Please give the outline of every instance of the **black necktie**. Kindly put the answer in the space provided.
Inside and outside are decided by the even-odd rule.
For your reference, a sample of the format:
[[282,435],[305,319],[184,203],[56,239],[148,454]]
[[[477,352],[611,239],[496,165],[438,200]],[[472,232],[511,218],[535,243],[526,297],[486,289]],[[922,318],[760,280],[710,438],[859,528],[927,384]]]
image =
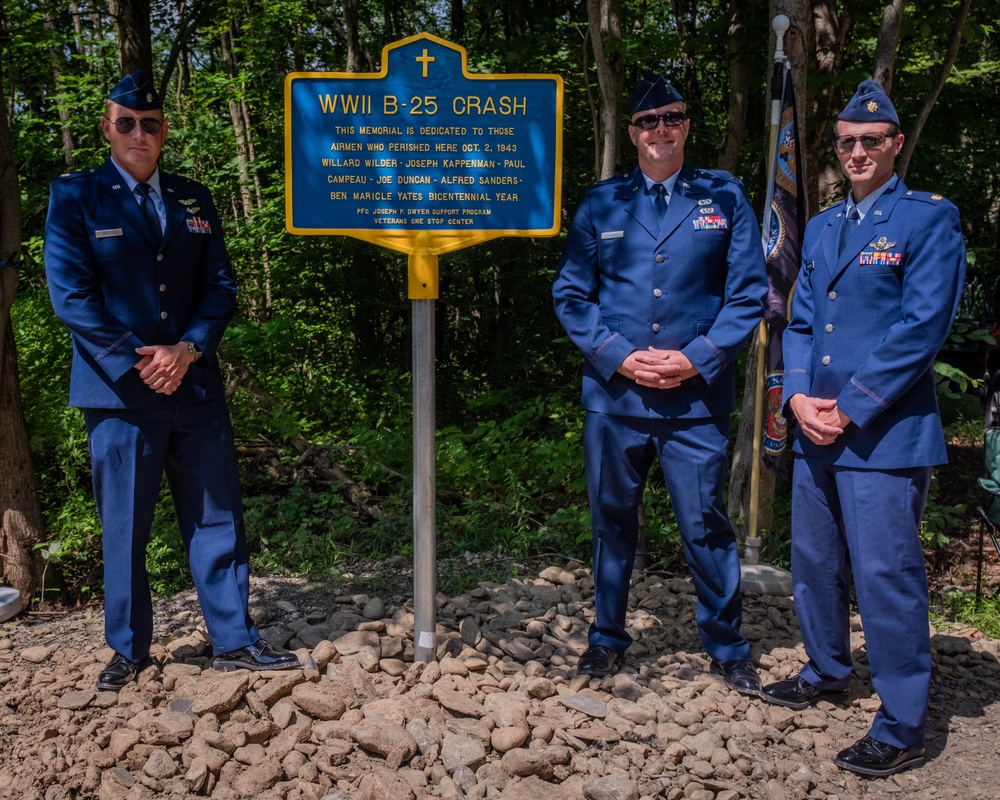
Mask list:
[[847,210],[841,229],[839,248],[842,252],[846,241],[850,233],[857,229],[860,219],[860,215],[856,205],[850,205]]
[[148,183],[141,183],[137,185],[136,190],[141,195],[140,208],[154,238],[154,241],[158,246],[162,240],[162,233],[161,224],[153,201],[149,194],[151,187]]
[[652,185],[651,189],[654,193],[653,204],[658,220],[662,222],[667,210],[667,193],[663,184],[657,183]]

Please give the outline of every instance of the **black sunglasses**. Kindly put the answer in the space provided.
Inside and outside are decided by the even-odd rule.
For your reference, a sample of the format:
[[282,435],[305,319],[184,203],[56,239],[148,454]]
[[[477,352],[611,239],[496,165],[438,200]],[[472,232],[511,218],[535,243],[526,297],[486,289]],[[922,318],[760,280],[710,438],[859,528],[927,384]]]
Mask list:
[[837,148],[841,153],[849,153],[853,152],[856,142],[860,142],[861,146],[865,151],[872,152],[880,150],[883,146],[887,138],[889,138],[887,134],[867,134],[869,135],[839,137],[834,140]]
[[138,120],[135,117],[120,117],[112,121],[108,118],[111,123],[119,134],[127,134],[133,131],[137,122],[138,122],[143,132],[152,135],[158,134],[162,128],[162,120],[155,118],[142,118]]
[[643,116],[633,120],[630,124],[643,130],[651,131],[657,128],[661,120],[666,127],[678,127],[688,118],[684,112],[673,111],[660,114],[655,114]]

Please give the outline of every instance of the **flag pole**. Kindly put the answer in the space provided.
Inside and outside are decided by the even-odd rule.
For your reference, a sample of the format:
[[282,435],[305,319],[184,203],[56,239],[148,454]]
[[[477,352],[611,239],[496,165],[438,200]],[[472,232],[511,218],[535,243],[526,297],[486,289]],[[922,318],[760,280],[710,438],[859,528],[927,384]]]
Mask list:
[[[741,567],[741,581],[743,590],[759,594],[791,595],[791,578],[787,571],[773,566],[759,563],[759,550],[763,540],[758,537],[758,522],[760,498],[760,474],[762,459],[763,419],[765,400],[765,366],[767,354],[767,323],[762,319],[758,326],[756,339],[757,355],[750,489],[747,530]],[[767,169],[768,179],[762,226],[762,245],[766,252],[771,219],[778,131],[780,126],[782,88],[785,66],[783,43],[784,35],[790,26],[789,17],[777,14],[772,21],[776,42],[771,87],[771,112]]]

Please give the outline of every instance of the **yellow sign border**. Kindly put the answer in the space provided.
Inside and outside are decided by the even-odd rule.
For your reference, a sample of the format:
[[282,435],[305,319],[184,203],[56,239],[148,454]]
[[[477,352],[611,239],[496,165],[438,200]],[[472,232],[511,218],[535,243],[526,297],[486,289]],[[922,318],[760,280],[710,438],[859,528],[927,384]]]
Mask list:
[[[292,217],[292,177],[289,170],[286,176],[285,198],[286,230],[295,235],[347,235],[395,251],[418,256],[417,263],[427,262],[425,257],[454,251],[493,239],[505,237],[543,237],[559,235],[561,227],[563,100],[563,78],[553,74],[475,74],[467,72],[467,49],[431,34],[421,33],[386,45],[382,52],[382,70],[376,73],[324,72],[297,72],[287,74],[284,85],[285,143],[286,170],[292,159],[291,126],[291,86],[294,79],[309,78],[382,79],[388,76],[388,58],[390,51],[420,40],[428,40],[460,53],[463,77],[469,80],[500,80],[547,79],[556,81],[555,136],[555,158],[553,226],[546,229],[437,232],[424,229],[409,231],[391,231],[326,228],[299,229],[289,224]],[[428,290],[427,280],[417,280]],[[411,268],[411,294],[414,279]]]

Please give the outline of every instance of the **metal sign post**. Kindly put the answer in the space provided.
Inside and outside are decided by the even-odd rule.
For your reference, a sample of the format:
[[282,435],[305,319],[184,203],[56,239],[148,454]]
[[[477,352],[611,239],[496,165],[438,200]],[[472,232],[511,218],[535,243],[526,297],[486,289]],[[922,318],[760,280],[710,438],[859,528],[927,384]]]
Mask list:
[[295,235],[349,235],[408,255],[408,295],[412,302],[414,601],[414,659],[427,662],[435,658],[436,605],[434,304],[439,292],[438,255],[504,236],[555,236],[560,228],[562,154],[562,78],[552,75],[480,75],[468,73],[466,49],[426,33],[385,46],[380,73],[291,73],[285,79],[286,230]]

